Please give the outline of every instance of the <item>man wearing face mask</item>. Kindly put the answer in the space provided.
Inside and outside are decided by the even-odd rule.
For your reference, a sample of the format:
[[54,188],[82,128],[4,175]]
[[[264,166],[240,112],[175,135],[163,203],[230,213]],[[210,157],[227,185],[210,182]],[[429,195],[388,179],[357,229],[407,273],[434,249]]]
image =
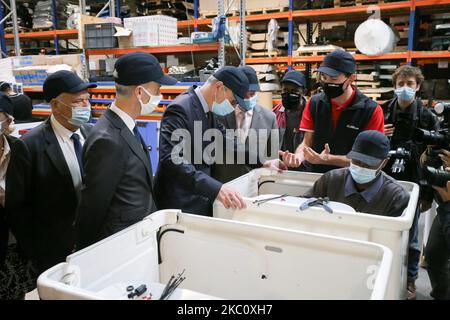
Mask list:
[[307,171],[323,173],[336,168],[349,166],[350,162],[346,155],[351,149],[357,135],[362,131],[373,130],[384,132],[384,120],[382,108],[375,102],[363,94],[352,84],[356,79],[356,62],[351,54],[341,50],[336,50],[326,56],[319,69],[321,85],[323,92],[311,97],[307,104],[303,113],[299,129],[306,132],[303,141],[294,154],[290,154],[280,151],[280,155],[289,167],[298,167],[303,163]]
[[[202,87],[192,88],[179,96],[171,103],[165,112],[161,123],[159,149],[159,164],[155,179],[155,191],[159,209],[180,209],[190,213],[208,216],[212,216],[212,204],[217,199],[227,208],[240,209],[245,208],[245,203],[238,192],[213,178],[212,170],[219,152],[237,154],[238,150],[245,155],[245,164],[255,167],[261,167],[261,159],[257,156],[251,157],[252,149],[248,149],[237,139],[226,134],[224,126],[218,121],[217,116],[225,116],[233,112],[237,106],[246,106],[245,99],[249,86],[249,82],[245,74],[236,67],[224,66],[215,72]],[[209,157],[208,148],[212,143],[205,138],[208,132],[218,133],[219,137],[212,137],[219,140],[211,145],[219,147],[229,147],[233,150],[216,149],[216,154]],[[284,167],[281,161],[277,159],[264,162],[264,166],[270,169],[279,170]],[[179,150],[178,146],[184,142],[188,150]],[[185,132],[181,140],[175,138],[175,134]],[[250,162],[253,157],[256,163]]]
[[[252,67],[248,66],[238,67],[247,77],[249,81],[249,90],[244,100],[245,106],[238,105],[233,112],[217,119],[227,129],[237,130],[240,141],[248,148],[252,148],[257,152],[264,152],[269,158],[276,158],[279,154],[271,154],[272,142],[274,141],[276,152],[278,152],[278,129],[274,113],[258,104],[257,101],[260,88],[256,72]],[[224,183],[228,182],[249,172],[252,168],[244,164],[215,164],[213,171],[213,177]],[[272,133],[276,136],[272,140]],[[259,149],[264,148],[264,150]]]
[[115,65],[116,98],[110,107],[97,122],[83,149],[83,158],[85,173],[84,185],[77,215],[77,250],[86,247],[121,230],[139,221],[156,210],[154,198],[153,177],[150,159],[147,147],[137,128],[136,120],[138,116],[151,113],[158,105],[162,97],[160,93],[160,85],[174,85],[177,80],[164,74],[157,59],[151,54],[140,52],[125,55],[118,59]]
[[[439,130],[439,119],[432,113],[430,109],[424,107],[420,98],[416,96],[424,80],[421,70],[416,67],[406,65],[398,68],[393,75],[393,83],[395,90],[395,97],[383,104],[383,109],[385,117],[385,133],[391,140],[391,149],[404,148],[411,153],[411,159],[405,162],[405,166],[403,171],[399,173],[393,173],[391,169],[394,159],[387,164],[385,171],[398,180],[410,181],[418,184],[423,180],[420,162],[420,156],[426,149],[426,145],[421,145],[413,141],[413,134],[415,128],[427,130]],[[408,299],[416,299],[416,294],[415,281],[418,277],[420,254],[420,248],[418,238],[418,223],[420,210],[425,211],[431,206],[432,194],[432,190],[426,186],[421,186],[420,204],[417,208],[416,214],[410,232],[410,240],[408,262]]]
[[305,197],[327,197],[332,201],[344,203],[352,207],[358,212],[394,217],[400,216],[408,205],[409,195],[406,190],[393,179],[387,175],[382,170],[387,162],[390,149],[388,140],[385,135],[377,131],[371,130],[359,133],[353,145],[352,150],[346,155],[350,161],[350,167],[332,170],[326,173],[318,180],[317,180],[312,188],[306,192]]
[[299,130],[299,124],[301,121],[304,108],[306,104],[306,100],[303,95],[306,85],[306,81],[304,76],[300,71],[292,70],[286,73],[281,81],[282,91],[282,103],[273,108],[273,112],[275,113],[280,133],[280,137],[281,145],[280,150],[294,152],[303,140],[304,132]]
[[21,179],[18,174],[8,182],[10,187],[14,192],[8,199],[9,210],[12,214],[12,229],[17,239],[19,251],[26,257],[31,259],[38,274],[60,262],[64,261],[66,256],[72,252],[75,244],[75,230],[73,226],[82,183],[83,171],[81,160],[82,147],[92,127],[88,122],[91,116],[88,88],[95,88],[96,84],[86,83],[74,73],[67,71],[58,71],[47,78],[43,85],[43,91],[46,101],[50,102],[52,113],[51,117],[43,123],[30,131],[22,137],[26,147],[17,154],[17,159],[11,163],[13,170],[21,173]]

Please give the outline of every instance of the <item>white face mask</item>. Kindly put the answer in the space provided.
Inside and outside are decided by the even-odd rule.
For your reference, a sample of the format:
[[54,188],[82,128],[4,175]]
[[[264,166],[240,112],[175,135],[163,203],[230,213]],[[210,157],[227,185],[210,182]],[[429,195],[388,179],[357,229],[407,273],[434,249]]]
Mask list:
[[374,180],[378,175],[380,171],[378,171],[381,167],[381,164],[379,168],[375,169],[364,168],[351,163],[349,169],[353,179],[356,183],[361,184],[366,184]]
[[157,96],[151,95],[145,88],[141,87],[148,96],[150,97],[148,102],[147,103],[143,103],[141,98],[137,98],[140,103],[141,107],[141,115],[144,115],[152,113],[159,104],[162,99],[163,98],[161,94]]

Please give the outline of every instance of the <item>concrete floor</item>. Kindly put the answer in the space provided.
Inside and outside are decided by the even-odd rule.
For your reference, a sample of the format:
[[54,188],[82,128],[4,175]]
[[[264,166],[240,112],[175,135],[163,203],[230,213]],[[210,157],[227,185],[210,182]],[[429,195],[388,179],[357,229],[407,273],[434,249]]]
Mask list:
[[[417,292],[417,300],[431,300],[432,298],[430,295],[431,287],[428,275],[426,269],[420,266],[419,276],[416,282]],[[424,230],[426,215],[430,213],[428,212],[420,215],[419,223],[419,243],[421,243],[424,235]],[[36,288],[35,290],[27,294],[25,298],[27,300],[40,300]]]

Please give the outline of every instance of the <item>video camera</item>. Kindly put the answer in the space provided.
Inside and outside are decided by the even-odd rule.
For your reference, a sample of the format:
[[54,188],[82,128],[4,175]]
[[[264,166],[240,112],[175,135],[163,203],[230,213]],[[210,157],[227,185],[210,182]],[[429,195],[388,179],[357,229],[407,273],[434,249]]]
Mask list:
[[447,184],[447,183],[450,179],[450,172],[448,171],[436,169],[432,167],[428,166],[424,169],[424,175],[429,185],[445,188]]
[[389,152],[389,157],[395,159],[395,160],[391,167],[391,171],[394,173],[400,173],[404,171],[405,169],[405,163],[411,159],[411,152],[406,150],[405,148],[398,148],[397,150],[393,150]]

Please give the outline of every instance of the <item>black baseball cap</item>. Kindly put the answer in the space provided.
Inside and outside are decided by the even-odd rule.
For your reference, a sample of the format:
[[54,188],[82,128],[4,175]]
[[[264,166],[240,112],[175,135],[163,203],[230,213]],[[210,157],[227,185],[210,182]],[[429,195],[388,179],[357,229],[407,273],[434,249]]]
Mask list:
[[347,154],[347,158],[357,160],[362,162],[370,166],[375,166],[379,165],[382,161],[388,157],[390,149],[390,145],[389,140],[384,134],[378,131],[372,130],[360,132],[356,138],[351,151]]
[[332,77],[336,77],[344,73],[352,74],[356,73],[356,62],[351,54],[343,50],[335,50],[327,55],[324,59],[318,70],[318,71],[328,75]]
[[222,82],[229,89],[233,92],[235,98],[240,106],[244,106],[245,104],[244,100],[246,95],[249,90],[249,82],[245,73],[238,68],[233,66],[224,66],[216,71],[213,75],[213,77]]
[[115,79],[115,82],[121,85],[128,86],[139,85],[151,82],[156,82],[162,85],[174,85],[178,82],[175,78],[165,75],[158,60],[151,54],[143,52],[133,52],[120,57],[116,62],[114,67],[115,69],[113,74]]
[[93,83],[89,83],[82,80],[78,75],[73,72],[65,70],[61,70],[54,73],[47,77],[43,85],[43,90],[45,101],[49,102],[58,96],[63,93],[75,93],[83,91],[89,88],[94,88],[98,86]]
[[9,114],[7,115],[12,115],[13,111],[13,105],[9,97],[6,95],[2,93],[0,93],[0,112],[3,112]]
[[304,74],[299,71],[293,70],[291,70],[287,72],[286,73],[282,79],[281,82],[282,83],[288,82],[293,83],[298,86],[305,88],[306,86],[306,80]]
[[10,83],[4,81],[0,81],[0,92],[6,91],[6,90],[11,88],[11,87]]
[[260,87],[256,71],[251,67],[249,66],[242,66],[238,68],[240,70],[245,74],[249,82],[249,91],[260,91]]

